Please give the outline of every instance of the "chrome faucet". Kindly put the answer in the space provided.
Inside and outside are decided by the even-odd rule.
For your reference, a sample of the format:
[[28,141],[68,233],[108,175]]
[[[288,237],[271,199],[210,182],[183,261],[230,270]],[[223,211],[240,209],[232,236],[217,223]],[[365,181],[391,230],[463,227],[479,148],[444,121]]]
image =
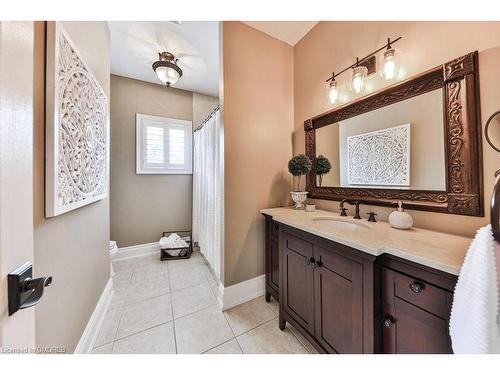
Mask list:
[[347,209],[345,207],[344,209],[344,204],[347,203],[355,206],[355,215],[352,217],[355,219],[361,219],[360,214],[360,210],[359,205],[360,207],[360,202],[359,200],[353,201],[348,201],[345,199],[343,199],[340,203],[340,212],[341,210],[340,216],[347,216],[347,212],[346,214]]

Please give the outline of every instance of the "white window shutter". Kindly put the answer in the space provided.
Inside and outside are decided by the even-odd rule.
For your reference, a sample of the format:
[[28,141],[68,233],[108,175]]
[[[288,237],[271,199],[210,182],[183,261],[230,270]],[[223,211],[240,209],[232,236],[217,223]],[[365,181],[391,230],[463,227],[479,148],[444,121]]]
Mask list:
[[190,121],[140,114],[136,114],[136,174],[192,174],[192,122]]

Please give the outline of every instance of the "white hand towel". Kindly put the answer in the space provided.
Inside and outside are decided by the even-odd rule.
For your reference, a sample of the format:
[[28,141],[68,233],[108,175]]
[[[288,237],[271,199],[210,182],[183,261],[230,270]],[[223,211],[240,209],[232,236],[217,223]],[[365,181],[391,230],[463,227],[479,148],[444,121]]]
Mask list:
[[478,231],[468,250],[464,263],[461,269],[455,290],[450,320],[450,333],[454,354],[475,354],[500,353],[499,295],[498,290],[498,271],[495,263],[495,257],[500,257],[500,245],[494,241],[490,224]]

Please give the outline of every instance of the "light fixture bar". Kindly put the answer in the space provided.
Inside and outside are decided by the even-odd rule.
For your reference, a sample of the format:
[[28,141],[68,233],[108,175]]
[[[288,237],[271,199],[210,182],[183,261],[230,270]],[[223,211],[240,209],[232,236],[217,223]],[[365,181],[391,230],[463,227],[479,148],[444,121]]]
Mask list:
[[332,76],[325,81],[328,82],[334,80],[337,76],[357,66],[362,65],[363,62],[372,56],[385,49],[391,47],[391,45],[399,41],[399,40],[403,38],[401,36],[399,37],[392,41],[391,41],[389,37],[388,40],[386,44],[378,49],[372,52],[363,58],[362,59],[356,58],[356,62],[344,69],[337,73],[332,72]]

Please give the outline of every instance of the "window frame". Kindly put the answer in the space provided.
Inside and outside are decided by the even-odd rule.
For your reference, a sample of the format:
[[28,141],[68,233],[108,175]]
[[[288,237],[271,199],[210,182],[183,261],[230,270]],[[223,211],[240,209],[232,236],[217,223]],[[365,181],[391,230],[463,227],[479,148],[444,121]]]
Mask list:
[[[192,174],[193,166],[193,138],[192,121],[144,114],[136,113],[136,174],[149,174],[153,175],[162,174],[171,174],[175,175]],[[162,167],[156,168],[147,165],[145,161],[145,148],[144,144],[145,138],[145,132],[149,121],[154,121],[159,127],[163,127],[165,136],[169,129],[180,129],[184,130],[185,140],[184,138],[185,152],[185,162],[182,168],[175,168],[169,163],[168,146],[168,133],[164,140],[165,144],[164,153],[164,162]]]

